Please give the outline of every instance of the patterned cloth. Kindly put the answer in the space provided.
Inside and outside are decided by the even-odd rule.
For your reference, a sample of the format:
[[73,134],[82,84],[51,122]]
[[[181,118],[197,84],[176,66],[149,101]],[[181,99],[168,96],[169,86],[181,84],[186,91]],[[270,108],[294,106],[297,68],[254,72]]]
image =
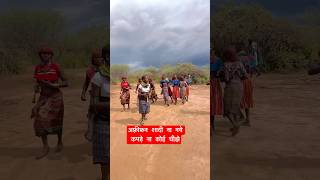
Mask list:
[[[94,113],[93,132],[92,142],[93,158],[93,163],[96,164],[109,164],[110,158],[110,121],[109,108],[108,108],[103,112]],[[111,102],[109,101],[110,93],[109,95],[110,89],[109,90],[110,85],[110,82],[107,77],[102,75],[100,71],[99,73],[96,73],[91,82],[92,83],[99,87],[101,93],[99,99],[100,102]],[[91,98],[95,98],[97,97],[93,97]]]
[[[62,133],[63,125],[64,108],[63,97],[62,93],[59,89],[46,87],[42,87],[41,91],[40,96],[36,104],[33,108],[31,117],[34,118],[34,128],[36,136],[42,136],[50,134],[57,134]],[[49,63],[46,65],[39,65],[35,67],[34,77],[39,83],[42,81],[49,81],[53,83],[57,83],[57,82],[61,76],[61,71],[59,65],[53,63]]]
[[180,81],[179,88],[180,86],[179,92],[180,90],[180,98],[184,100],[186,99],[186,92],[187,82],[183,81]]
[[[110,130],[109,121],[107,121],[107,117],[105,117],[101,114],[98,114],[95,118],[94,123],[94,127],[93,136],[92,141],[93,139],[93,163],[96,164],[104,164],[109,163],[110,155]],[[108,114],[104,116],[109,116]]]
[[168,101],[170,100],[169,87],[168,82],[169,84],[169,82],[165,80],[161,80],[160,83],[161,89],[162,87],[162,92],[164,100]]
[[61,72],[60,67],[58,64],[53,63],[49,63],[45,65],[40,64],[35,67],[34,78],[38,81],[44,81],[57,82],[61,76]]
[[224,114],[227,115],[235,115],[240,116],[241,114],[240,106],[243,94],[243,88],[242,79],[245,79],[247,76],[246,71],[243,65],[240,61],[235,61],[237,62],[228,62],[224,63],[224,65],[221,71],[222,75],[221,73],[222,78],[226,83],[226,85],[224,93]]
[[150,111],[150,103],[148,101],[140,99],[139,102],[139,113],[142,114],[148,114]]
[[122,89],[121,96],[120,94],[121,103],[122,105],[129,104],[130,104],[130,91],[128,90]]
[[64,108],[63,97],[61,91],[58,91],[54,93],[49,95],[40,95],[40,97],[37,103],[33,109],[34,125],[35,135],[40,137],[45,135],[52,134],[57,134],[62,132],[63,124]]

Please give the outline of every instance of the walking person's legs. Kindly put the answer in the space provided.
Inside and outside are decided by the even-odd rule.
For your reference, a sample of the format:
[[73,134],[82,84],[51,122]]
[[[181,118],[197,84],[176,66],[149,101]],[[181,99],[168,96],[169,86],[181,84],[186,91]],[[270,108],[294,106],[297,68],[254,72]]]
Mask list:
[[43,135],[42,137],[41,135],[42,145],[43,143],[43,148],[40,154],[36,156],[36,159],[40,159],[46,156],[49,152],[49,147],[47,137],[47,135]]

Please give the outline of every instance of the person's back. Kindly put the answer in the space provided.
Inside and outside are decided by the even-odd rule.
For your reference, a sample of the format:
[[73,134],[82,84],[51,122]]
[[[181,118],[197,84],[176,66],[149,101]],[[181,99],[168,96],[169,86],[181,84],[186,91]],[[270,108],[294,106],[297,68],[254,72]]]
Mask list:
[[222,72],[223,74],[223,81],[227,83],[227,84],[232,83],[240,83],[242,79],[246,76],[246,71],[244,66],[240,61],[236,61],[234,62],[225,62],[223,68]]
[[[105,74],[101,72],[97,72],[94,76],[91,81],[92,88],[91,99],[94,101],[91,105],[95,112],[94,117],[92,141],[93,159],[93,164],[100,164],[103,179],[109,176],[110,170],[110,156],[109,152],[110,146],[110,138],[109,115],[108,111],[110,104],[110,82],[109,78]],[[99,139],[103,139],[103,141],[99,141]]]

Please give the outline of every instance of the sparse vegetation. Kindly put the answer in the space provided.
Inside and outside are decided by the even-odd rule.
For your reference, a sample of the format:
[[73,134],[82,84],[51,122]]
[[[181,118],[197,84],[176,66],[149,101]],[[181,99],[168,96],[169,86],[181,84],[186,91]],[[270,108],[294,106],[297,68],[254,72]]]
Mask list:
[[130,69],[128,65],[111,65],[111,76],[113,83],[118,82],[120,81],[122,76],[127,76],[130,82],[133,83],[137,82],[138,78],[142,77],[143,75],[147,75],[157,82],[159,82],[161,78],[162,75],[164,75],[169,78],[170,78],[174,75],[181,76],[190,74],[193,78],[193,83],[202,84],[207,83],[209,80],[209,74],[210,74],[208,66],[202,68],[188,63],[182,63],[184,64],[168,65],[164,65],[159,68],[153,67],[151,67],[139,70],[134,70],[136,71],[130,70]]
[[263,67],[265,71],[288,71],[302,69],[315,62],[316,59],[319,59],[318,54],[320,47],[319,25],[320,13],[307,13],[299,18],[295,21],[282,17],[274,17],[271,12],[258,5],[241,5],[243,6],[226,5],[216,9],[211,21],[212,46],[216,48],[219,53],[225,47],[232,44],[243,43],[247,43],[249,38],[258,42],[263,59]]
[[0,74],[16,74],[21,72],[25,66],[33,65],[39,62],[38,51],[39,47],[44,45],[52,47],[55,52],[55,59],[65,68],[78,68],[86,66],[89,62],[90,56],[92,50],[109,44],[109,30],[107,27],[103,26],[88,27],[71,33],[67,28],[65,18],[58,13],[53,11],[15,11],[11,12],[0,14]]

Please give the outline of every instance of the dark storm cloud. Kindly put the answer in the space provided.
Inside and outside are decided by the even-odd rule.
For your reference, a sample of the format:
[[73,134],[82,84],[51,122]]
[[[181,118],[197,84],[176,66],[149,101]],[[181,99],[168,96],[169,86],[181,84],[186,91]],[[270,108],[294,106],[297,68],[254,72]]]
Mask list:
[[1,11],[20,10],[47,10],[58,11],[66,18],[68,25],[74,29],[97,24],[101,25],[108,25],[109,19],[109,15],[110,9],[109,2],[105,0],[54,0],[56,1],[48,0],[40,0],[42,1],[36,0],[5,0],[7,1],[2,0],[0,3],[0,7]]
[[133,67],[144,66],[158,66],[162,64],[174,64],[180,62],[193,62],[199,65],[209,64],[210,28],[209,30],[210,16],[210,0],[151,0],[138,0],[134,1],[128,0],[113,0],[111,3],[111,57],[112,63],[123,64],[121,63],[129,64]]
[[232,2],[238,4],[259,4],[270,11],[277,15],[291,16],[300,13],[302,13],[307,10],[314,7],[319,8],[320,6],[320,0],[211,0],[211,5],[212,9],[217,6],[227,3]]

